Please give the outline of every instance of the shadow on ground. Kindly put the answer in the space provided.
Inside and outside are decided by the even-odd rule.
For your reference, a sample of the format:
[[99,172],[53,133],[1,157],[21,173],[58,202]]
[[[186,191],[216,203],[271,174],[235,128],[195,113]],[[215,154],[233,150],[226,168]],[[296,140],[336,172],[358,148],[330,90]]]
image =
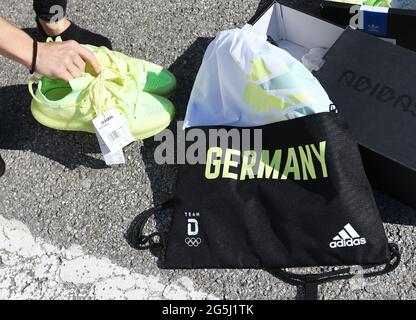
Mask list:
[[0,149],[11,150],[30,151],[58,162],[67,168],[72,170],[80,166],[85,166],[94,169],[101,169],[106,167],[105,163],[101,160],[94,158],[94,154],[100,154],[99,147],[95,136],[90,134],[66,132],[61,132],[44,127],[36,122],[32,116],[30,110],[31,97],[29,93],[26,85],[16,85],[0,88]]

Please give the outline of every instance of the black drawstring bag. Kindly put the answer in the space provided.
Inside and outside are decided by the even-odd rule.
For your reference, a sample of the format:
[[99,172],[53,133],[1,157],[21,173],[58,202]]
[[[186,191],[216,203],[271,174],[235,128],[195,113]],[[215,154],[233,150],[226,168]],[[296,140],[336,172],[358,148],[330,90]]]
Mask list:
[[[161,267],[167,269],[265,269],[290,284],[305,287],[307,298],[316,298],[317,286],[322,283],[355,277],[350,268],[314,275],[298,275],[284,271],[283,268],[334,266],[362,266],[366,269],[384,265],[384,270],[367,273],[364,277],[380,275],[394,270],[400,264],[400,254],[397,246],[388,242],[372,192],[364,172],[356,142],[351,138],[346,125],[336,112],[318,114],[297,119],[256,128],[250,128],[251,137],[254,141],[255,130],[262,129],[262,151],[247,150],[233,146],[229,141],[228,146],[208,148],[206,165],[184,165],[180,167],[175,198],[161,207],[174,209],[171,228],[167,237],[158,233],[145,236],[143,230],[147,221],[159,208],[152,209],[142,214],[137,221],[139,246],[143,249],[152,248],[162,249]],[[237,130],[243,137],[243,128],[221,128],[228,131]],[[210,128],[201,128],[207,135]],[[227,159],[221,163],[221,155]]]

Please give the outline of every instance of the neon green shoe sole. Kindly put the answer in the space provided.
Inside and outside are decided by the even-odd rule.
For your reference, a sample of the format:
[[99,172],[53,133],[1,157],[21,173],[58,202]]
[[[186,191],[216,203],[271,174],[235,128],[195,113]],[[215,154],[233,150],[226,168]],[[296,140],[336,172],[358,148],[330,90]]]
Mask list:
[[[167,98],[143,92],[138,96],[139,102],[135,115],[128,120],[128,127],[134,138],[138,140],[143,140],[151,137],[161,132],[170,125],[175,115],[175,107]],[[47,105],[42,104],[35,100],[32,100],[31,107],[32,114],[36,121],[49,128],[64,131],[71,131],[91,133],[95,133],[92,121],[96,116],[92,114],[88,114],[82,117],[73,116],[68,118],[57,116],[57,110]],[[60,108],[59,114],[64,108]]]
[[34,100],[32,100],[31,107],[31,112],[35,120],[39,123],[46,127],[62,131],[75,131],[80,132],[95,133],[95,131],[92,122],[92,118],[88,121],[84,121],[78,118],[67,119],[63,118],[59,118],[51,117],[50,113],[46,112],[44,108],[38,103]]

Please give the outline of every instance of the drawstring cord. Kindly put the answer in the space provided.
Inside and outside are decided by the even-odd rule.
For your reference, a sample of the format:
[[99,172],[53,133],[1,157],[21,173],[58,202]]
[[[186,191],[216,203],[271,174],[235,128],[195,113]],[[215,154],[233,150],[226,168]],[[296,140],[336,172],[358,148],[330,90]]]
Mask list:
[[144,230],[147,224],[151,217],[155,216],[158,211],[165,209],[173,209],[173,200],[169,200],[161,205],[148,210],[139,215],[134,222],[135,226],[135,235],[134,235],[137,240],[135,247],[139,250],[147,250],[151,249],[160,248],[164,243],[162,235],[160,232],[154,232],[148,235],[144,235]]
[[150,235],[145,235],[144,233],[144,229],[148,222],[151,217],[155,215],[160,208],[159,207],[157,208],[153,208],[147,211],[140,215],[137,221],[136,221],[139,234],[138,235],[138,243],[139,247],[138,249],[142,250],[146,250],[154,248],[157,244],[156,240],[161,237],[160,233],[158,232],[151,233]]
[[[272,275],[285,282],[291,285],[304,288],[305,294],[305,300],[318,300],[318,286],[322,284],[328,283],[340,280],[347,280],[351,279],[356,275],[352,273],[352,267],[320,274],[300,275],[285,271],[282,269],[268,270]],[[384,269],[379,271],[375,271],[363,274],[363,278],[367,278],[379,276],[387,274],[395,270],[399,266],[401,259],[400,250],[396,244],[389,244],[390,256],[390,261],[386,264]],[[373,266],[366,266],[362,269],[367,270],[375,267]]]

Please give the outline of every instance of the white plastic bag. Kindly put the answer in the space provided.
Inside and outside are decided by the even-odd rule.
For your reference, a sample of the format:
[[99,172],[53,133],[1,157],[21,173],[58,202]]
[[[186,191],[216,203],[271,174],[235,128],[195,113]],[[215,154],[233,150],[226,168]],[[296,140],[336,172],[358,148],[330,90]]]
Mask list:
[[266,38],[254,33],[251,26],[247,25],[242,29],[220,32],[207,49],[192,92],[188,106],[184,127],[223,125],[242,127],[259,126],[321,112],[327,112],[332,102],[316,78],[308,71],[304,65],[291,56],[288,52],[269,43]]

